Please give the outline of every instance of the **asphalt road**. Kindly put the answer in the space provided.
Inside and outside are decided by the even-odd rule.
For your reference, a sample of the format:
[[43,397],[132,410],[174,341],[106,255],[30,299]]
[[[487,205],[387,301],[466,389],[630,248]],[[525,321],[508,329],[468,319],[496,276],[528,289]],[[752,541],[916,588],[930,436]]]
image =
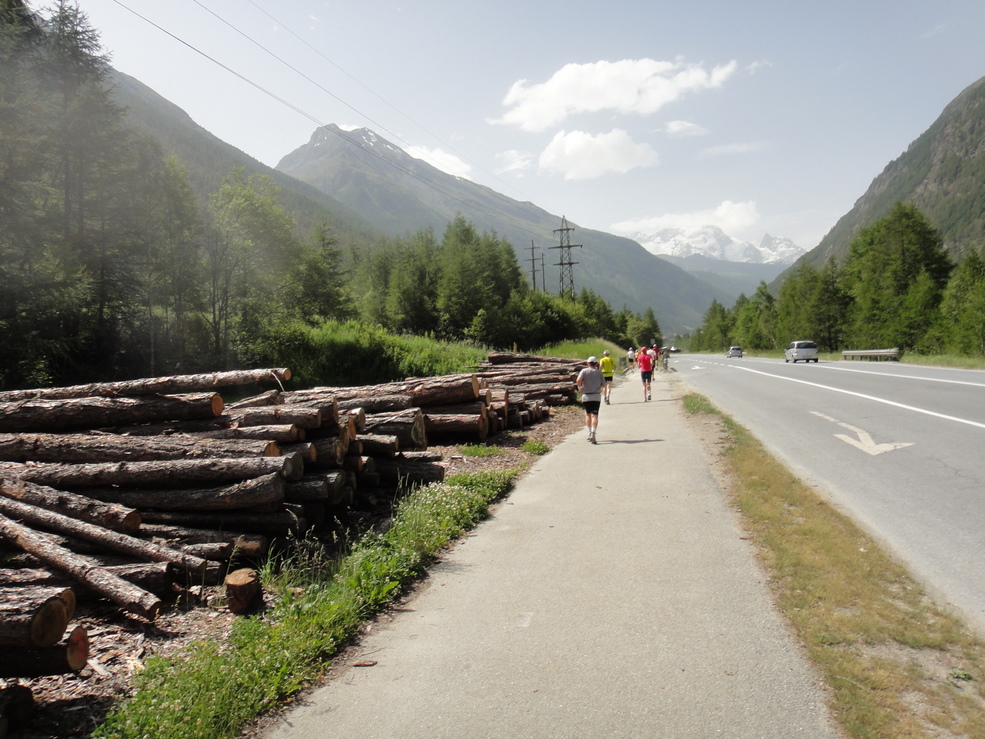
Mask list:
[[752,546],[710,471],[706,456],[683,419],[669,374],[655,381],[652,401],[644,402],[638,374],[614,388],[612,405],[601,409],[597,446],[588,443],[584,432],[574,433],[529,471],[491,517],[445,555],[416,593],[369,630],[337,675],[274,720],[261,735],[267,739],[381,738],[426,739],[477,737],[548,739],[663,737],[835,738],[842,735],[827,713],[825,693],[774,604]]
[[727,359],[721,355],[674,355],[669,363],[675,377],[706,397],[750,431],[804,480],[815,486],[895,553],[938,599],[960,610],[971,626],[985,635],[985,463],[981,454],[985,440],[985,372],[913,366],[888,362],[839,361],[795,364],[764,358]]

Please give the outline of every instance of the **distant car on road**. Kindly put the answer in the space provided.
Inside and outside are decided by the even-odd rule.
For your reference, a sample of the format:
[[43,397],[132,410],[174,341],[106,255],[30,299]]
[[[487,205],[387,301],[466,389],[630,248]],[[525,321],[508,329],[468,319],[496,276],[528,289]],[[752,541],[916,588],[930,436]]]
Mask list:
[[792,341],[785,350],[785,362],[792,362],[803,361],[808,362],[812,361],[818,363],[818,350],[814,341]]
[[726,358],[743,358],[743,349],[739,346],[731,346],[726,354]]
[[681,350],[675,346],[671,346],[669,350],[672,353],[679,353]]

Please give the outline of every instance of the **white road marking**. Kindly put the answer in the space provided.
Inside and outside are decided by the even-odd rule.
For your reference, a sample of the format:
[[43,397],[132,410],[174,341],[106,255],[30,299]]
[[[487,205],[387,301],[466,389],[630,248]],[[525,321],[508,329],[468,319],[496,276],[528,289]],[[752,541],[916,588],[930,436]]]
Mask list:
[[742,367],[737,369],[762,375],[775,379],[790,381],[861,398],[945,420],[953,421],[975,427],[985,429],[985,423],[957,417],[892,401],[887,399],[812,382],[795,378],[787,377],[751,369],[746,367]]
[[872,456],[914,445],[911,443],[888,443],[876,444],[871,435],[866,431],[815,411],[811,411],[811,414],[836,424],[855,433],[858,438],[853,438],[844,434],[834,434],[835,437],[851,445]]
[[844,372],[851,372],[855,373],[876,375],[901,379],[918,380],[928,382],[934,382],[950,384],[963,385],[975,387],[985,387],[985,383],[929,377],[881,372],[844,367],[826,363],[817,365],[820,369],[826,369]]

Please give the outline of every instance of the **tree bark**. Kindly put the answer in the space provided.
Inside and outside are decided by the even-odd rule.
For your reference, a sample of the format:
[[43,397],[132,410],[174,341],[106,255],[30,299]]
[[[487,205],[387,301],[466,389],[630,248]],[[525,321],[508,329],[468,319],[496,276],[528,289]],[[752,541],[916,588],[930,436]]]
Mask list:
[[266,554],[269,548],[269,538],[262,535],[215,529],[200,529],[162,524],[142,524],[140,537],[152,539],[169,546],[184,544],[209,543],[230,543],[235,552],[247,558],[256,558]]
[[273,369],[241,370],[203,374],[173,376],[91,384],[65,387],[43,388],[9,391],[0,393],[0,402],[16,401],[35,398],[58,399],[98,396],[112,397],[204,392],[226,387],[253,384],[270,380],[278,383],[289,380],[291,376],[290,369]]
[[391,459],[376,459],[376,471],[380,476],[380,480],[391,485],[410,484],[424,484],[443,481],[447,470],[443,465],[435,463],[402,458],[398,457]]
[[[135,585],[140,588],[161,598],[166,598],[172,596],[173,569],[169,563],[157,562],[116,565],[102,565],[103,569]],[[65,588],[72,587],[79,601],[96,596],[96,592],[61,572],[45,569],[23,568],[21,569],[0,569],[0,588],[14,585],[23,587],[27,585]]]
[[366,426],[366,433],[389,435],[396,436],[401,449],[418,449],[427,447],[427,438],[423,413],[420,408],[412,408],[405,411],[387,414],[377,414],[367,415]]
[[144,523],[181,526],[193,528],[220,529],[227,527],[234,530],[268,534],[274,536],[285,536],[302,532],[305,524],[295,513],[287,510],[265,513],[255,513],[239,511],[225,512],[154,511],[148,511],[143,514]]
[[322,424],[332,420],[333,415],[327,407],[314,407],[279,405],[273,405],[259,408],[228,409],[223,418],[227,418],[241,427],[248,427],[289,424],[305,429],[319,428]]
[[65,587],[10,586],[0,588],[0,646],[45,647],[54,645],[62,638],[75,610],[75,594]]
[[37,431],[54,432],[72,429],[108,427],[154,421],[167,421],[213,418],[223,411],[222,397],[213,393],[197,393],[199,394],[135,397],[92,397],[57,399],[32,399],[0,404],[0,432],[14,432]]
[[53,511],[116,531],[127,534],[133,534],[139,528],[141,520],[139,512],[130,507],[106,502],[72,492],[58,490],[26,481],[0,478],[0,495],[48,510]]
[[241,480],[277,472],[286,480],[301,479],[305,467],[299,455],[288,454],[280,457],[255,457],[204,459],[184,459],[82,464],[38,463],[30,464],[0,462],[0,475],[17,477],[22,480],[57,488],[99,487],[113,485],[140,487],[179,487],[205,483],[219,483]]
[[195,458],[200,459],[275,456],[280,455],[280,449],[275,442],[244,440],[217,440],[180,436],[173,436],[166,439],[129,437],[110,434],[26,434],[0,434],[0,460],[19,462],[31,461],[77,463],[136,461]]
[[228,485],[208,488],[169,489],[90,488],[86,491],[94,498],[136,508],[151,508],[160,510],[214,511],[240,510],[284,501],[285,480],[278,474],[274,473]]
[[87,633],[82,627],[76,627],[63,643],[47,647],[33,648],[0,647],[0,678],[33,678],[80,671],[87,663],[89,654],[89,641]]
[[[20,548],[34,555],[50,566],[54,567],[95,590],[126,610],[150,620],[154,619],[160,610],[161,602],[157,597],[143,590],[74,554],[50,542],[30,529],[11,520],[4,515],[0,515],[0,536],[14,543]],[[189,557],[176,553],[184,559]]]
[[[168,548],[155,545],[137,538],[113,531],[0,496],[0,513],[4,518],[5,526],[12,524],[11,518],[52,531],[98,544],[105,549],[125,554],[144,561],[166,561],[188,570],[199,572],[205,569],[206,562]],[[34,552],[21,545],[19,538],[15,542],[26,551]]]
[[485,441],[488,434],[488,424],[485,415],[441,414],[433,414],[427,411],[424,415],[426,432],[429,438],[434,437],[464,436],[474,440]]
[[380,456],[389,457],[395,456],[400,451],[397,437],[392,435],[378,434],[358,434],[355,440],[362,445],[362,452],[367,455],[376,457]]

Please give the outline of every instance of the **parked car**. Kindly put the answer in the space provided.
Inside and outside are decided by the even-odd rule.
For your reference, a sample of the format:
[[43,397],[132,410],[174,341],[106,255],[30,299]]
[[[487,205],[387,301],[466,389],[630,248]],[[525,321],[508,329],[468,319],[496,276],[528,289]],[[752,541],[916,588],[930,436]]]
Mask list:
[[818,362],[818,350],[815,343],[811,341],[804,340],[791,342],[785,350],[785,362],[798,362],[796,361],[814,362]]
[[743,349],[739,346],[731,346],[726,354],[726,358],[743,358]]

